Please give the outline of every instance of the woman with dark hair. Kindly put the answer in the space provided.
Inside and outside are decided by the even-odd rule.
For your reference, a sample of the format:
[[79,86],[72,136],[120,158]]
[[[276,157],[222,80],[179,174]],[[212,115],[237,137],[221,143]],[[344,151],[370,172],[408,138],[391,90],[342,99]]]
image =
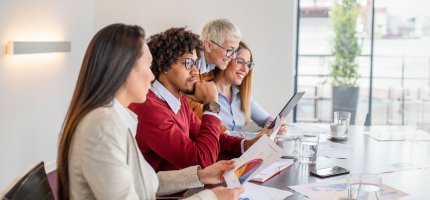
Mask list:
[[[202,170],[197,166],[189,167],[181,170],[156,173],[142,156],[136,144],[135,138],[137,123],[136,115],[127,109],[128,105],[135,102],[140,103],[145,101],[150,84],[154,77],[150,69],[152,57],[145,40],[144,30],[140,27],[121,24],[112,24],[99,31],[91,41],[85,55],[70,106],[63,125],[59,148],[57,165],[59,198],[63,200],[74,199],[155,199],[157,195],[164,195],[178,192],[205,184],[215,184],[221,182],[224,171],[232,169],[234,165],[233,161],[220,161]],[[235,199],[242,192],[243,188],[229,189],[220,187],[209,190],[205,190],[189,198],[191,199]]]

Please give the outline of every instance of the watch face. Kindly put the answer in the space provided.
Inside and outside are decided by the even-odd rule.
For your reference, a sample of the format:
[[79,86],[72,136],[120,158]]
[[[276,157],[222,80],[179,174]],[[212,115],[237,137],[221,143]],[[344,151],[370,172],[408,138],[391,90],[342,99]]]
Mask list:
[[214,102],[210,102],[206,104],[205,104],[203,108],[205,110],[207,110],[211,112],[218,113],[220,112],[220,105],[218,103]]
[[209,111],[210,109],[213,113],[214,112],[218,113],[220,110],[220,105],[219,104],[214,102],[210,102],[209,105]]

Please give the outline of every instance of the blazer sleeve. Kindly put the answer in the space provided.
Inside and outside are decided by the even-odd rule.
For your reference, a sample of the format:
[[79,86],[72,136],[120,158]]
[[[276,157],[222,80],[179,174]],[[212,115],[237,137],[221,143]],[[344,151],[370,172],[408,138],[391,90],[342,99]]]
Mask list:
[[86,178],[89,186],[93,192],[97,199],[138,199],[134,186],[132,170],[130,168],[126,163],[127,156],[126,153],[127,144],[126,139],[127,133],[123,132],[129,130],[115,126],[115,121],[103,121],[100,123],[95,124],[86,131],[91,131],[91,135],[83,146],[83,152],[81,166],[83,174]]
[[[197,170],[201,168],[198,166],[194,166],[179,170],[161,171],[157,173],[158,178],[160,184],[157,192],[157,196],[162,196],[182,191],[186,189],[191,188],[203,187],[203,186],[199,179],[197,175]],[[186,200],[215,200],[217,199],[214,193],[210,190],[206,189],[190,197],[186,198]]]
[[[180,169],[195,165],[199,165],[205,167],[214,163],[217,159],[219,151],[220,121],[217,117],[209,115],[204,115],[201,125],[198,120],[190,123],[189,131],[183,127],[179,127],[178,123],[171,117],[171,114],[164,110],[158,108],[150,107],[148,112],[152,113],[151,117],[143,117],[139,116],[139,130],[144,131],[141,134],[143,139],[149,148],[165,160],[177,168]],[[192,137],[190,132],[194,132]]]
[[157,174],[160,184],[157,192],[157,196],[162,196],[183,191],[189,188],[203,187],[203,184],[199,180],[197,173],[197,170],[202,168],[196,165],[179,170],[160,171]]

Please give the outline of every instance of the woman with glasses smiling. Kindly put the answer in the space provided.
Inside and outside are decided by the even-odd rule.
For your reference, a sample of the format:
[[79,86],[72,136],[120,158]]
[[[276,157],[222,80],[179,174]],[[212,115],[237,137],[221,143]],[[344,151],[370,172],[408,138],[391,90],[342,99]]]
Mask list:
[[[248,123],[252,120],[254,122],[262,128],[275,118],[268,113],[251,97],[252,79],[252,70],[254,66],[252,54],[247,45],[241,41],[239,45],[240,54],[236,56],[236,58],[229,62],[226,69],[222,71],[218,69],[214,70],[215,77],[214,81],[218,91],[218,99],[221,106],[221,110],[219,114],[222,120],[222,122],[227,128],[232,135],[246,137],[240,130]],[[285,126],[283,126],[280,132],[285,132]]]

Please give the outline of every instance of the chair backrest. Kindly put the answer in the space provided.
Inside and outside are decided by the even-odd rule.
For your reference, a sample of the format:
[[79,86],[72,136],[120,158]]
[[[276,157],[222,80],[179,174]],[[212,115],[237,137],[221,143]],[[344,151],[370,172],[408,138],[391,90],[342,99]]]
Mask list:
[[5,192],[1,200],[54,200],[54,196],[50,187],[48,179],[45,170],[44,163],[40,162],[22,177],[13,184],[10,189]]

